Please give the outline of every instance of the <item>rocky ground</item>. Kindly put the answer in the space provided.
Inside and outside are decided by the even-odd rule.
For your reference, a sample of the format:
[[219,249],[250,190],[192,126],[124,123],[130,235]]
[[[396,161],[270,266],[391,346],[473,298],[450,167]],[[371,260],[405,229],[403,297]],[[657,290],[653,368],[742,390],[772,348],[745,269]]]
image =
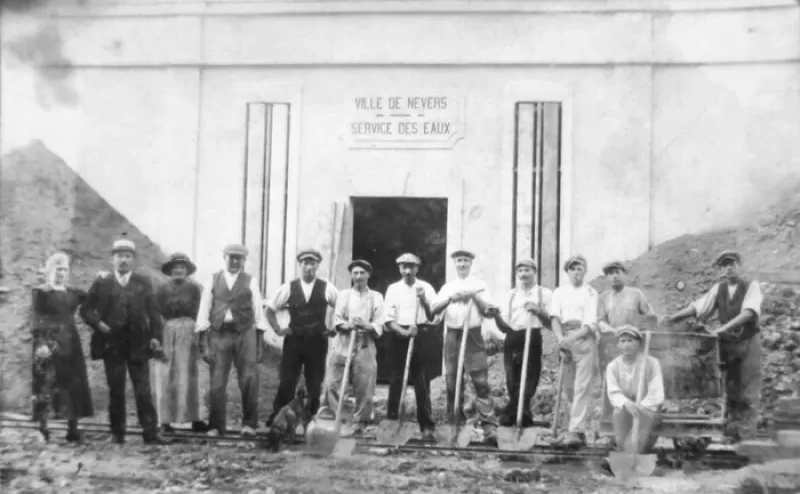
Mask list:
[[[357,457],[347,460],[316,460],[294,451],[273,455],[244,448],[217,450],[203,446],[174,445],[164,449],[144,448],[136,438],[123,448],[93,441],[90,447],[72,448],[62,444],[37,445],[35,434],[0,431],[0,447],[4,466],[28,471],[18,475],[8,468],[0,473],[0,491],[5,492],[264,492],[571,492],[626,492],[594,468],[578,464],[537,466],[541,476],[522,483],[505,480],[513,467],[494,458],[416,457]],[[29,411],[30,367],[30,335],[27,321],[30,289],[44,281],[40,270],[49,254],[62,248],[74,255],[73,284],[87,288],[99,270],[108,269],[110,241],[124,231],[138,244],[142,268],[158,282],[164,256],[158,247],[104,201],[64,163],[37,142],[3,158],[0,189],[2,284],[10,289],[0,304],[0,408],[25,413]],[[800,249],[795,248],[800,219],[800,192],[754,218],[750,228],[681,237],[658,246],[630,263],[633,284],[643,289],[660,315],[677,309],[707,290],[717,277],[709,263],[722,248],[737,248],[744,254],[746,274],[758,278],[760,272],[798,268]],[[790,394],[800,361],[800,286],[764,283],[765,305],[762,318],[765,382],[761,425],[767,428],[776,398]],[[636,492],[697,492],[702,485],[713,492],[728,492],[722,473],[687,477],[677,473],[665,473]],[[545,364],[534,407],[536,418],[547,422],[551,417],[557,367],[551,334],[545,333]],[[260,395],[262,419],[266,419],[277,384],[277,354],[272,353],[260,369]],[[104,421],[107,395],[101,363],[89,362],[89,374],[98,415],[94,421]],[[490,378],[498,405],[506,401],[501,352],[492,356]],[[437,417],[442,420],[445,400],[442,378],[433,382],[432,394]],[[235,424],[240,418],[234,374],[228,391],[231,398],[229,420]],[[80,327],[88,355],[88,328]],[[207,382],[207,367],[201,366],[201,380]],[[599,279],[592,282],[602,290],[606,281]],[[699,402],[689,404],[697,410],[707,404]],[[133,412],[131,392],[129,410]]]

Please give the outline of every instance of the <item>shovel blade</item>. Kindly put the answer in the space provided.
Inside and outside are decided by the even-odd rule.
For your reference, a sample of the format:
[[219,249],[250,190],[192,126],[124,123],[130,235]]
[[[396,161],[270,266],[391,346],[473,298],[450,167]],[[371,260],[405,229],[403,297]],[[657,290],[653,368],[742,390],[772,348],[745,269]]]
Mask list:
[[519,429],[515,427],[501,427],[497,429],[497,436],[498,446],[501,450],[516,451],[531,451],[536,444],[538,436],[535,430],[523,428]]
[[386,420],[380,424],[376,432],[376,437],[379,443],[397,446],[407,443],[416,434],[417,424],[408,423],[392,420]]
[[640,477],[653,475],[656,465],[656,455],[636,455],[628,453],[611,452],[608,458],[609,465],[616,478],[625,481],[631,480]]
[[437,426],[435,433],[437,443],[446,445],[452,447],[466,448],[472,442],[473,438],[474,427],[472,425],[468,424],[457,426],[450,424]]
[[339,429],[334,421],[314,419],[309,425],[306,432],[306,446],[309,453],[316,456],[328,456],[333,453],[336,448],[340,438],[340,433]]

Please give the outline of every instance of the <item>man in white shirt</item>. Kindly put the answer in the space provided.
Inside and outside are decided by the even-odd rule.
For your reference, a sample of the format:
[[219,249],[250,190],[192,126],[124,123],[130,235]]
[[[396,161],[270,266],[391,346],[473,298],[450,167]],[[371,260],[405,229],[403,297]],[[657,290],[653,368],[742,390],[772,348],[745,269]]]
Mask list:
[[[402,279],[388,287],[385,300],[386,312],[386,327],[389,332],[390,342],[390,383],[386,417],[390,420],[398,420],[398,416],[406,359],[410,337],[418,337],[418,332],[428,330],[431,326],[434,318],[430,307],[436,296],[434,288],[427,282],[416,277],[421,261],[415,254],[405,253],[396,260]],[[426,371],[427,363],[422,361],[422,353],[419,349],[420,340],[416,338],[409,370],[409,376],[414,388],[418,423],[424,440],[429,441],[434,440],[433,433],[435,426],[432,416],[432,409],[429,386],[431,380]]]
[[263,353],[263,335],[266,327],[260,291],[256,279],[242,270],[249,250],[240,244],[230,244],[223,251],[226,269],[217,272],[204,284],[198,312],[196,330],[200,335],[201,354],[211,368],[209,436],[225,435],[226,429],[227,384],[232,363],[236,368],[241,395],[243,416],[242,436],[254,436],[258,417],[258,377],[257,364]]
[[[645,453],[654,446],[658,438],[654,431],[660,421],[660,409],[665,399],[663,377],[659,361],[654,357],[644,355],[642,351],[643,335],[637,328],[631,325],[624,325],[615,330],[621,355],[610,362],[606,371],[606,380],[607,396],[613,408],[613,426],[617,444],[620,450],[629,450],[627,446],[632,442],[631,432],[634,418],[639,417],[639,443],[636,447],[639,453]],[[640,402],[637,406],[636,400],[640,379],[645,379],[644,391]],[[640,376],[643,368],[645,376]]]
[[528,326],[532,326],[525,390],[523,400],[523,427],[532,426],[530,403],[536,392],[539,383],[542,361],[542,329],[551,326],[550,318],[548,310],[552,300],[552,290],[536,285],[537,264],[531,259],[519,259],[515,267],[519,284],[509,292],[506,302],[501,307],[501,312],[494,317],[499,330],[505,334],[504,349],[504,363],[509,400],[501,415],[500,424],[504,426],[516,425],[516,419],[521,381],[525,336]]
[[719,269],[722,281],[713,285],[705,295],[684,309],[666,318],[665,322],[675,322],[694,315],[704,322],[716,312],[721,326],[713,332],[720,339],[720,357],[726,368],[727,408],[728,414],[725,434],[729,441],[734,442],[755,437],[757,431],[758,411],[761,395],[762,373],[761,361],[762,357],[758,321],[760,317],[763,298],[758,281],[745,280],[740,274],[741,256],[738,252],[728,250],[719,254],[713,265]]
[[[497,444],[496,439],[497,420],[494,415],[490,385],[488,379],[488,362],[482,330],[483,321],[487,317],[493,318],[498,310],[489,302],[486,293],[486,284],[470,274],[475,253],[465,250],[457,250],[451,254],[457,273],[457,278],[445,284],[439,292],[432,308],[433,316],[445,311],[444,321],[447,333],[445,345],[445,362],[448,410],[448,418],[453,417],[454,411],[458,359],[462,337],[467,337],[466,351],[464,362],[464,376],[470,375],[476,396],[477,419],[484,428],[485,440],[488,444]],[[468,328],[467,335],[463,335],[465,322]],[[462,421],[465,418],[461,410]]]
[[[314,416],[319,408],[321,389],[325,374],[325,364],[329,344],[328,329],[326,325],[327,307],[336,307],[337,291],[333,284],[318,279],[316,273],[323,256],[315,249],[304,249],[297,256],[297,260],[300,265],[301,277],[281,286],[267,306],[266,317],[270,325],[277,335],[285,337],[283,343],[279,371],[280,384],[274,400],[272,412],[266,424],[269,428],[274,418],[283,406],[291,402],[295,395],[301,369],[304,375],[308,399],[307,408],[310,416]],[[280,328],[276,315],[278,310],[289,310],[290,320],[287,328]]]
[[[355,426],[354,435],[364,434],[372,424],[373,399],[377,378],[377,365],[375,340],[383,334],[384,320],[384,303],[382,295],[368,288],[368,280],[373,270],[371,264],[363,260],[354,260],[348,267],[351,276],[352,288],[343,290],[338,294],[334,318],[334,322],[337,335],[334,340],[328,360],[321,406],[317,415],[320,419],[333,420],[339,399],[345,399],[338,394],[343,379],[351,379],[356,406],[352,421]],[[349,377],[344,375],[344,370],[350,338],[356,338]]]
[[557,441],[567,447],[580,447],[585,445],[588,430],[592,400],[592,384],[597,366],[599,331],[597,327],[597,315],[598,293],[584,281],[587,263],[583,256],[573,256],[566,261],[564,267],[570,282],[555,289],[553,295],[550,315],[553,329],[561,352],[561,358],[565,359],[563,382],[566,397],[571,403],[567,433]]

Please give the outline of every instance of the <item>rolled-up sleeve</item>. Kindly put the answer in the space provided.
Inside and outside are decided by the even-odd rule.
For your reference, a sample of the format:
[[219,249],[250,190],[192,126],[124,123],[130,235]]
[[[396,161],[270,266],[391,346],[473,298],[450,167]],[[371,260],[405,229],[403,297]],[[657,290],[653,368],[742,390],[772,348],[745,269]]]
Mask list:
[[763,301],[763,297],[759,282],[754,281],[749,284],[748,289],[744,297],[742,305],[742,310],[747,309],[753,311],[757,318],[760,318],[762,305]]
[[344,291],[337,294],[337,300],[335,305],[334,316],[334,327],[349,323],[348,312],[348,308],[346,307],[349,297],[343,295]]
[[337,303],[338,295],[339,292],[333,283],[327,281],[326,286],[326,300],[328,305],[335,308]]
[[373,295],[374,299],[374,305],[372,311],[372,319],[371,326],[379,337],[383,334],[386,317],[384,309],[384,299],[379,293],[375,292]]
[[664,401],[665,397],[664,391],[663,374],[659,361],[652,357],[648,358],[649,376],[650,378],[647,383],[646,395],[641,399],[641,406],[653,411],[657,411]]
[[703,296],[691,304],[694,308],[696,312],[696,317],[699,319],[705,319],[711,316],[716,308],[715,303],[720,285],[718,282]]
[[266,305],[272,312],[277,312],[286,308],[287,307],[290,295],[290,284],[286,283],[278,288],[273,297],[269,300],[267,300]]
[[551,319],[555,318],[562,322],[562,304],[561,300],[562,292],[561,290],[556,289],[553,293],[551,301],[551,305],[550,312]]
[[390,285],[387,290],[384,304],[385,306],[385,323],[393,322],[397,322],[399,299],[397,291],[395,285]]
[[267,323],[264,311],[264,305],[262,301],[262,296],[257,281],[253,276],[250,283],[250,288],[252,295],[252,302],[255,314],[255,318],[256,328],[259,330],[266,331],[267,327]]
[[210,315],[212,296],[212,288],[213,278],[208,280],[202,285],[203,287],[201,294],[198,312],[196,320],[195,331],[200,332],[206,331],[211,326]]
[[594,289],[590,289],[587,294],[588,300],[584,307],[582,320],[582,324],[588,326],[596,339],[600,340],[600,330],[597,323],[598,307],[598,299],[599,297],[597,293]]

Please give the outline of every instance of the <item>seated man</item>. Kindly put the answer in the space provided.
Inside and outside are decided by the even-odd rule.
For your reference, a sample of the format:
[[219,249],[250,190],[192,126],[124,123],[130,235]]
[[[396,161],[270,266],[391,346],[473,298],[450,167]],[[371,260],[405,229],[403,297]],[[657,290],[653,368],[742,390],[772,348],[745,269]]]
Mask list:
[[[618,450],[631,450],[633,418],[639,417],[639,443],[636,447],[639,453],[647,452],[655,445],[658,436],[653,432],[660,421],[660,408],[664,400],[664,390],[662,370],[659,361],[651,356],[645,356],[642,351],[643,335],[637,328],[631,325],[623,325],[616,330],[617,344],[622,354],[610,362],[606,370],[607,393],[609,401],[613,407],[613,424]],[[644,369],[644,390],[640,404],[635,403],[642,369]],[[643,366],[641,362],[646,358]]]

